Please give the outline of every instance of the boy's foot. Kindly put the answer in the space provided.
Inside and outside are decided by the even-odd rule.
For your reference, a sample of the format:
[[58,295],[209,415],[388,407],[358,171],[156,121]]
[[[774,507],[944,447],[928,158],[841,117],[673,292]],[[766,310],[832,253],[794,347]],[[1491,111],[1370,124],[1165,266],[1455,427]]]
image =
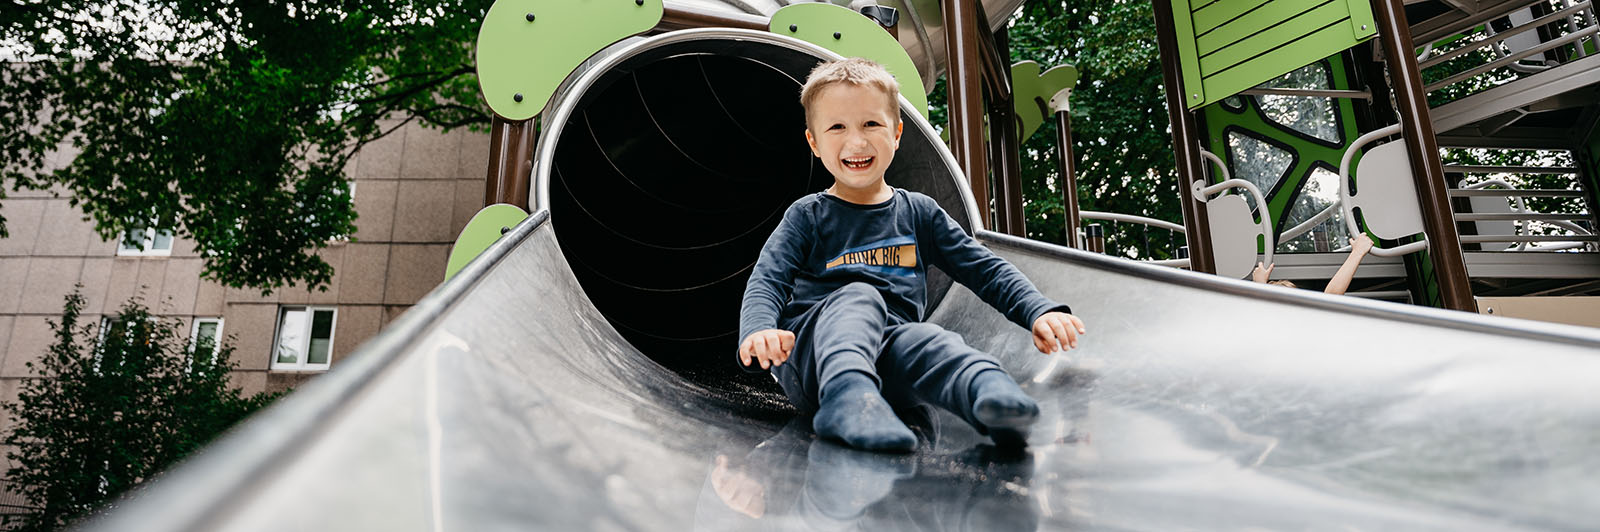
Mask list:
[[1030,427],[1039,417],[1039,409],[1035,401],[1027,395],[1002,371],[984,371],[974,379],[970,392],[974,398],[973,415],[996,443],[1003,447],[1018,447],[1025,446]]
[[822,403],[813,419],[813,428],[819,436],[838,439],[855,448],[876,451],[910,452],[916,445],[915,435],[896,416],[871,379],[864,375],[852,372],[836,377],[825,386],[822,395]]

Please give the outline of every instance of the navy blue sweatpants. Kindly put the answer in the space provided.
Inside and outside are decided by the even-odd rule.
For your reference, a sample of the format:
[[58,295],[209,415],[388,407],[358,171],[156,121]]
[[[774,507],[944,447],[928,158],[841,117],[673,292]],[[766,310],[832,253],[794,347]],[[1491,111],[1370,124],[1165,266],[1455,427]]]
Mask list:
[[876,288],[865,283],[852,283],[838,289],[810,309],[779,326],[796,334],[796,343],[788,361],[772,370],[774,375],[792,403],[803,412],[809,414],[816,412],[821,391],[830,380],[848,371],[859,371],[877,381],[885,399],[898,409],[912,405],[908,401],[925,402],[947,410],[976,426],[969,389],[975,376],[984,371],[1002,369],[994,357],[968,346],[959,335],[930,323],[901,323],[889,314],[883,298]]

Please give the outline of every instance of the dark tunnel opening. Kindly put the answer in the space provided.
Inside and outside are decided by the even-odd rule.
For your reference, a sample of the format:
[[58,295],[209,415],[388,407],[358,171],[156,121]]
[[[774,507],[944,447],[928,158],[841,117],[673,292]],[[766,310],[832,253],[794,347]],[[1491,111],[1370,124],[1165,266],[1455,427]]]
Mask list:
[[[724,40],[694,40],[653,48],[627,58],[600,75],[575,103],[560,130],[547,180],[552,224],[563,253],[590,300],[631,344],[660,364],[696,382],[720,387],[735,384],[775,388],[769,376],[740,372],[734,363],[740,302],[748,276],[765,241],[793,200],[828,187],[833,179],[811,154],[803,138],[804,118],[798,95],[802,80],[820,60],[811,54],[768,43]],[[930,136],[908,123],[902,146],[887,176],[890,184],[931,195],[966,226],[961,193]],[[935,272],[930,278],[931,310],[949,283]]]

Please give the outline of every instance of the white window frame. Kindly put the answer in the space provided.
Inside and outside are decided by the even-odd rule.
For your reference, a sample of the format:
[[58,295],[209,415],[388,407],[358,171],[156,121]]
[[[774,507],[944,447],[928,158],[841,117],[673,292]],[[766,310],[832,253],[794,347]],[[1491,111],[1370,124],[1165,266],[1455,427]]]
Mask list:
[[166,249],[158,249],[154,247],[155,238],[158,233],[157,229],[153,227],[143,229],[144,235],[140,243],[143,249],[129,249],[136,246],[128,246],[128,241],[129,232],[124,232],[118,240],[117,256],[171,256],[172,248],[176,240],[175,234],[169,230],[160,230],[159,233],[165,233],[168,238],[168,243]]
[[191,335],[189,344],[191,352],[198,348],[198,335],[202,324],[207,323],[216,323],[216,328],[212,348],[212,360],[215,360],[215,356],[219,353],[223,339],[225,319],[221,317],[214,317],[202,318],[196,317],[191,324]]
[[[275,318],[276,324],[270,351],[270,369],[274,371],[325,371],[331,366],[336,338],[337,324],[337,307],[331,306],[297,305],[280,305]],[[309,313],[302,336],[303,340],[298,347],[303,358],[295,363],[280,363],[278,350],[284,327],[283,318],[285,310],[301,309]],[[311,335],[314,324],[315,314],[319,311],[329,311],[333,313],[333,318],[330,324],[328,344],[329,346],[328,361],[320,364],[311,364],[306,361],[309,357],[309,345],[312,339]]]

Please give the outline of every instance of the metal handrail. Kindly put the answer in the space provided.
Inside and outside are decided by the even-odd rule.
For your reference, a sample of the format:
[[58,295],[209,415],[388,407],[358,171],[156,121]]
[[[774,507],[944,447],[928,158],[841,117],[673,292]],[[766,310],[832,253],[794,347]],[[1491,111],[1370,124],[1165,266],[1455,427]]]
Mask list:
[[1576,190],[1548,189],[1469,189],[1462,188],[1449,190],[1450,197],[1572,197],[1578,197],[1582,196],[1582,191]]
[[1331,218],[1333,214],[1339,210],[1342,202],[1337,199],[1315,215],[1303,222],[1285,231],[1279,236],[1279,240],[1283,242],[1287,242],[1313,230],[1318,225]]
[[1488,38],[1473,44],[1445,53],[1434,56],[1425,61],[1420,62],[1419,68],[1424,69],[1429,68],[1492,44],[1498,44],[1510,37],[1536,29],[1554,22],[1559,19],[1588,7],[1590,2],[1581,2],[1538,18],[1503,32],[1494,33]]
[[1589,213],[1568,214],[1533,213],[1526,212],[1517,212],[1513,213],[1460,213],[1455,215],[1456,221],[1566,221],[1578,219],[1585,219],[1589,218]]
[[1576,173],[1578,169],[1571,167],[1537,167],[1515,166],[1479,165],[1443,165],[1443,170],[1448,173],[1479,174],[1499,174],[1503,173],[1522,174],[1569,174]]
[[[1355,220],[1349,189],[1350,171],[1354,156],[1366,145],[1378,139],[1400,133],[1401,127],[1398,123],[1363,135],[1357,138],[1344,153],[1339,168],[1339,179],[1340,202],[1344,216],[1344,220],[1351,235],[1363,234]],[[1372,255],[1387,257],[1398,256],[1426,249],[1429,244],[1425,232],[1423,240],[1406,244],[1392,248],[1383,248],[1375,246],[1370,251]]]
[[1264,239],[1264,259],[1266,264],[1272,264],[1276,244],[1274,234],[1271,215],[1265,197],[1256,185],[1246,180],[1232,178],[1225,164],[1220,157],[1207,150],[1201,149],[1199,155],[1218,166],[1223,177],[1222,182],[1209,186],[1203,186],[1202,180],[1195,180],[1190,186],[1195,199],[1203,203],[1208,202],[1210,195],[1219,193],[1230,188],[1238,187],[1247,190],[1255,200],[1259,211],[1260,225]]
[[1339,98],[1357,98],[1369,100],[1373,99],[1372,93],[1368,90],[1330,89],[1308,89],[1255,87],[1239,92],[1240,95],[1253,95],[1257,96],[1266,95],[1308,97]]
[[1600,33],[1600,26],[1590,26],[1517,53],[1508,55],[1502,58],[1451,76],[1445,79],[1425,86],[1425,91],[1430,92],[1476,76],[1494,69],[1499,68],[1534,55],[1558,48],[1575,42],[1587,37]]
[[1135,215],[1097,211],[1080,211],[1079,218],[1144,224],[1170,230],[1179,233],[1187,233],[1184,226],[1168,221]]

